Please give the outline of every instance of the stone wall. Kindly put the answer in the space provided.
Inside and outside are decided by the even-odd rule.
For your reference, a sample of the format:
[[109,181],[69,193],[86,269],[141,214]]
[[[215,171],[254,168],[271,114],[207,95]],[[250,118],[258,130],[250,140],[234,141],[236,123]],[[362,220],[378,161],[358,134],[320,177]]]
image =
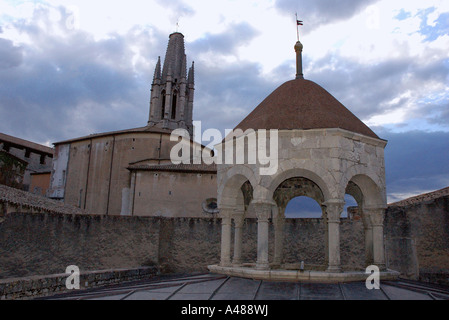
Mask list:
[[[207,271],[207,265],[219,263],[221,235],[221,220],[217,218],[175,218],[110,216],[45,213],[8,213],[0,218],[0,278],[19,277],[62,273],[68,265],[77,265],[81,271],[158,266],[162,273],[179,273]],[[402,207],[394,206],[388,208],[384,224],[387,267],[401,272],[402,276],[431,282],[448,283],[449,265],[449,196],[444,196],[430,201]],[[284,255],[286,263],[297,263],[303,260],[306,265],[324,265],[324,222],[320,219],[287,219],[285,225]],[[341,243],[341,262],[343,267],[361,269],[365,267],[364,229],[361,220],[342,219],[340,227]],[[253,217],[245,220],[243,244],[243,261],[254,263],[257,257],[257,221]],[[272,259],[274,233],[271,226],[269,251]]]
[[390,206],[386,212],[385,229],[387,252],[390,263],[390,267],[399,271],[405,276],[425,281],[449,284],[449,196],[447,195],[425,201],[408,201],[406,206]]
[[[62,293],[67,293],[72,292],[72,289],[67,289],[66,282],[70,274],[62,273],[42,276],[34,276],[19,278],[0,279],[0,300],[23,299],[31,299],[44,297]],[[79,277],[79,289],[86,289],[109,285],[119,284],[123,282],[140,280],[153,278],[158,272],[157,267],[140,267],[142,268],[128,269],[105,270],[86,272],[80,272]]]
[[[8,213],[0,225],[0,278],[19,277],[34,275],[55,274],[63,272],[68,265],[77,265],[82,271],[124,268],[134,268],[144,266],[158,266],[163,273],[177,273],[207,271],[207,265],[219,263],[221,235],[221,220],[217,218],[175,218],[77,215],[38,213]],[[302,260],[309,264],[324,264],[324,225],[321,219],[288,219],[286,223],[285,256],[286,262],[297,263]],[[361,222],[342,220],[342,263],[363,268],[364,255],[362,227]],[[243,257],[245,262],[255,262],[257,257],[257,219],[247,219],[244,228]],[[272,229],[270,235],[273,240],[274,233]],[[273,254],[272,246],[269,254]]]

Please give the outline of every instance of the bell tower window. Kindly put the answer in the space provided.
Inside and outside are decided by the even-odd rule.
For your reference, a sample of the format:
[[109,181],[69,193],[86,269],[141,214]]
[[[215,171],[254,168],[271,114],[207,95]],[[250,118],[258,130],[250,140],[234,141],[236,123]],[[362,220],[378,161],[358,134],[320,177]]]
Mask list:
[[176,115],[177,99],[177,94],[175,91],[172,98],[171,115],[171,119],[176,119]]
[[162,91],[162,102],[161,115],[161,119],[164,119],[165,117],[165,109],[166,99],[166,95],[165,91]]

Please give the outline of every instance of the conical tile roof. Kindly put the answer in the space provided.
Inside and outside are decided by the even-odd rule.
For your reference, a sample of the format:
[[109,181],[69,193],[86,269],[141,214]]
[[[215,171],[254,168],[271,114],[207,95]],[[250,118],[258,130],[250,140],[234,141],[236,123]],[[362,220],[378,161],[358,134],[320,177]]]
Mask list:
[[235,127],[244,131],[248,129],[277,129],[281,130],[296,129],[311,129],[340,128],[374,138],[379,139],[377,135],[366,125],[327,91],[316,83],[309,80],[301,79],[297,79],[286,82],[275,90],[264,100],[242,121]]

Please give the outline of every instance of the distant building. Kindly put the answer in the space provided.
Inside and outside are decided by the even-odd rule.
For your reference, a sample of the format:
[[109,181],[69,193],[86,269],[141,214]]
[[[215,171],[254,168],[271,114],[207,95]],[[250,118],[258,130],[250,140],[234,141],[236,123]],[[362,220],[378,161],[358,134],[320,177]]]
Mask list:
[[[53,149],[49,147],[15,137],[0,133],[0,183],[6,185],[22,189],[26,191],[34,192],[33,188],[31,187],[33,174],[41,174],[50,172],[52,164],[53,153]],[[39,194],[46,195],[40,191],[48,188],[50,184],[46,184],[40,181],[40,189]]]
[[50,185],[51,172],[49,169],[48,171],[38,172],[31,173],[31,179],[29,191],[37,195],[46,196]]
[[[179,142],[170,140],[173,129],[184,129],[192,136],[193,132],[194,64],[187,73],[184,37],[181,33],[176,32],[170,35],[163,68],[159,57],[155,70],[151,91],[149,119],[146,127],[96,134],[55,143],[55,157],[53,164],[49,196],[79,207],[93,214],[155,216],[186,217],[204,217],[215,213],[217,187],[215,166],[201,163],[174,165],[170,159],[171,148]],[[190,147],[201,150],[205,148],[190,139]]]

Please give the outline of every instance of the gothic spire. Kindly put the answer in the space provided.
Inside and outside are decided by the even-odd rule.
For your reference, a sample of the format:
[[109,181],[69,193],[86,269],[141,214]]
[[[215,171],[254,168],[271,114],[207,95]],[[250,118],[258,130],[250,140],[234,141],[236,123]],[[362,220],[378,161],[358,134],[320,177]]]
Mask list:
[[166,79],[169,69],[171,69],[172,75],[172,80],[180,79],[182,76],[182,66],[185,54],[184,37],[181,33],[175,32],[170,35],[163,67],[162,74],[162,82],[165,83]]
[[194,62],[192,62],[192,65],[190,69],[189,68],[188,80],[188,84],[194,85]]
[[155,70],[154,74],[153,83],[157,80],[160,80],[161,78],[161,62],[160,57],[159,55]]

